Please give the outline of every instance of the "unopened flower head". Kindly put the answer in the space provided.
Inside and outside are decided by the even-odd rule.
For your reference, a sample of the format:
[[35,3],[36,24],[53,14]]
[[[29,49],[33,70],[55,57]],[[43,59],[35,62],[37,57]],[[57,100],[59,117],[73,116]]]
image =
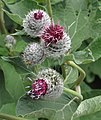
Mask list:
[[8,48],[12,48],[16,43],[16,41],[14,37],[10,35],[7,35],[5,38],[5,46]]
[[32,43],[28,45],[27,46],[24,51],[22,57],[22,58],[26,65],[28,65],[32,66],[41,62],[42,62],[42,61],[44,58],[44,52],[43,48],[40,44],[36,43]]
[[33,81],[32,85],[31,90],[27,92],[28,96],[29,94],[31,98],[36,99],[42,98],[45,99],[53,98],[54,99],[60,97],[63,91],[63,80],[60,74],[54,70],[49,68],[50,69],[45,69],[39,72],[39,74],[37,76],[35,81]]
[[26,33],[32,37],[34,36],[37,37],[35,36],[40,36],[43,30],[44,29],[48,27],[50,25],[51,21],[49,16],[45,11],[41,10],[35,10],[31,11],[27,14],[25,19],[23,21],[23,26]]
[[49,56],[53,57],[57,58],[55,57],[61,57],[59,56],[63,55],[70,50],[71,46],[71,40],[69,36],[69,35],[66,34],[66,32],[64,32],[63,26],[62,28],[59,24],[57,25],[51,24],[53,25],[48,26],[50,27],[46,29],[43,33],[41,37],[41,44],[44,46],[46,55]]

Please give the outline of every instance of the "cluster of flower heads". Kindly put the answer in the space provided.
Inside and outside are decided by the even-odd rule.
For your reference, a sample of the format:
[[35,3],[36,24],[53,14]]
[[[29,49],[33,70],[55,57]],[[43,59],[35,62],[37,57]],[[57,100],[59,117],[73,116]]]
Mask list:
[[[54,24],[53,20],[52,22],[49,16],[45,11],[41,10],[33,10],[28,13],[23,21],[23,26],[26,33],[32,37],[39,37],[40,39],[40,43],[32,43],[28,44],[23,53],[22,57],[25,64],[33,66],[36,64],[37,64],[44,60],[45,57],[48,57],[57,58],[63,55],[69,51],[71,46],[71,40],[68,34],[64,31],[64,27],[60,26],[58,22],[58,24]],[[39,72],[35,80],[32,79],[32,85],[30,86],[30,90],[26,93],[33,99],[37,99],[42,98],[46,99],[47,98],[56,98],[60,96],[62,94],[63,90],[63,79],[60,75],[59,73],[54,70],[49,68],[50,69],[45,69]]]
[[48,68],[49,69],[44,69],[37,74],[39,75],[37,75],[35,80],[32,80],[32,86],[31,86],[29,91],[27,92],[27,96],[28,95],[33,99],[37,99],[42,98],[44,99],[57,98],[62,94],[63,90],[63,79],[60,75],[59,73],[52,69]]
[[45,11],[41,10],[33,10],[28,13],[23,21],[23,26],[26,33],[32,37],[40,37],[41,43],[40,41],[40,45],[39,45],[35,43],[31,43],[26,47],[23,55],[23,59],[27,65],[32,65],[36,64],[44,59],[44,56],[49,57],[56,58],[61,56],[62,55],[63,55],[69,51],[71,47],[71,40],[68,34],[65,32],[63,27],[58,24],[54,24],[53,20],[52,22],[49,16]]

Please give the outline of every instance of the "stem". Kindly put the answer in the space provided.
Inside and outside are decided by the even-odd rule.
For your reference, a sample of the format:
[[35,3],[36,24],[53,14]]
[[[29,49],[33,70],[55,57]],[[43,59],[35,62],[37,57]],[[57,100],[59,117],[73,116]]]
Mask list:
[[47,2],[47,10],[49,15],[51,19],[52,22],[52,9],[50,0],[46,0]]
[[0,118],[7,120],[26,120],[28,119],[18,117],[11,115],[6,114],[4,113],[0,113]]
[[3,4],[1,0],[0,3],[0,32],[4,34],[7,34],[7,32],[4,22],[4,13],[2,9],[3,9]]
[[72,61],[68,61],[67,64],[73,67],[77,68],[80,73],[80,75],[75,83],[77,87],[78,86],[79,86],[84,79],[86,75],[83,69],[82,69]]
[[71,94],[78,97],[79,98],[81,99],[79,100],[83,100],[83,96],[77,92],[68,88],[64,87],[64,91],[67,93]]

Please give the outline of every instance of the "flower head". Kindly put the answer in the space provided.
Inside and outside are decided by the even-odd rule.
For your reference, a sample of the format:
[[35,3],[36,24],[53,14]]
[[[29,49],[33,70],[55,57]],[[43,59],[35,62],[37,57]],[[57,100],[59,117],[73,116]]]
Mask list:
[[45,50],[45,53],[46,55],[54,58],[59,57],[62,55],[63,55],[70,50],[71,46],[71,40],[69,36],[69,35],[66,34],[66,32],[64,32],[63,26],[62,28],[59,24],[57,25],[52,24],[52,25],[49,26],[49,28],[46,28],[41,37],[41,43]]
[[46,28],[41,37],[42,39],[43,40],[44,40],[46,44],[50,44],[58,42],[60,40],[62,40],[63,36],[64,28],[62,27],[58,24],[54,25],[53,23],[47,28]]
[[39,63],[43,60],[44,56],[44,51],[42,47],[40,47],[42,46],[37,43],[30,43],[32,44],[28,44],[23,53],[22,58],[25,63],[25,64],[33,66],[34,65]]
[[37,76],[35,81],[33,81],[32,85],[31,90],[27,92],[28,96],[29,94],[31,98],[36,99],[41,98],[45,99],[52,98],[57,98],[62,94],[63,90],[63,80],[59,73],[54,70],[49,68],[50,69],[47,69],[40,71],[38,75]]
[[49,15],[44,11],[42,10],[35,10],[31,11],[27,14],[25,19],[23,21],[23,26],[26,33],[32,37],[34,36],[37,37],[35,36],[40,36],[44,28],[45,28],[50,25],[51,22],[50,19]]
[[5,46],[8,48],[12,48],[16,43],[16,41],[14,37],[10,35],[7,35],[5,38],[5,44],[6,42]]

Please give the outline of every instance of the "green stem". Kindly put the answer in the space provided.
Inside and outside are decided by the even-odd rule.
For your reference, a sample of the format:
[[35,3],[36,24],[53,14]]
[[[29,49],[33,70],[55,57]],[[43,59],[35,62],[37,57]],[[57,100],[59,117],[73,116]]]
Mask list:
[[82,69],[72,61],[68,61],[67,64],[73,67],[77,68],[80,73],[80,75],[75,83],[76,86],[79,86],[84,79],[86,75],[83,69]]
[[4,34],[7,34],[7,32],[4,22],[4,13],[2,9],[3,9],[3,4],[1,0],[0,3],[0,32]]
[[50,0],[46,0],[47,2],[47,10],[49,15],[51,19],[52,22],[52,9]]
[[27,119],[19,117],[13,116],[14,115],[9,115],[4,113],[0,113],[0,118],[7,120],[27,120]]
[[64,87],[64,91],[67,93],[71,94],[79,98],[81,99],[79,100],[83,100],[83,96],[77,92],[68,88]]

